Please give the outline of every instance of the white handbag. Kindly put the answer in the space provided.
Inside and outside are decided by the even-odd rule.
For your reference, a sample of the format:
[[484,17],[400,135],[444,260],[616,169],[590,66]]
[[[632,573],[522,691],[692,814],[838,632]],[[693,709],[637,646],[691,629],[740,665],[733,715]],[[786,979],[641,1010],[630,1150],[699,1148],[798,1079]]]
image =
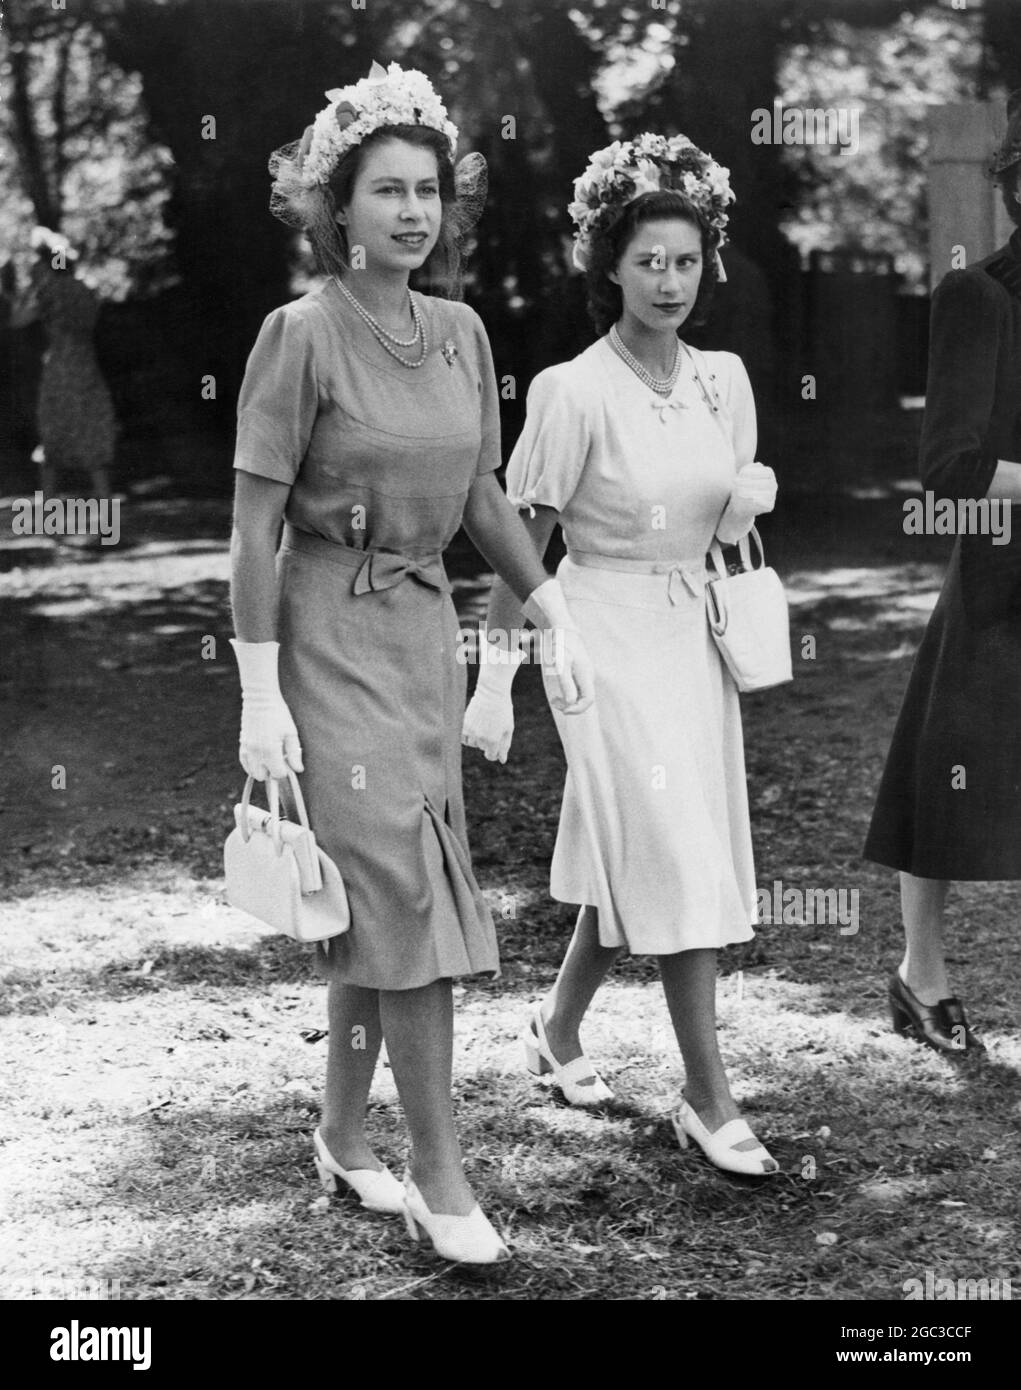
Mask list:
[[[737,543],[743,568],[737,574],[728,574],[719,541],[714,540],[709,552],[714,575],[706,582],[707,611],[713,638],[740,692],[758,691],[793,680],[788,605],[781,580],[774,570],[765,564],[764,549],[755,527]],[[750,538],[754,538],[759,554],[759,566],[753,564]]]
[[292,770],[288,774],[300,824],[281,818],[278,781],[268,778],[268,811],[249,805],[254,779],[248,776],[241,803],[234,806],[235,826],[224,844],[224,864],[228,902],[300,942],[317,942],[343,933],[350,928],[350,913],[346,891],[338,867],[318,846],[310,826],[300,787]]

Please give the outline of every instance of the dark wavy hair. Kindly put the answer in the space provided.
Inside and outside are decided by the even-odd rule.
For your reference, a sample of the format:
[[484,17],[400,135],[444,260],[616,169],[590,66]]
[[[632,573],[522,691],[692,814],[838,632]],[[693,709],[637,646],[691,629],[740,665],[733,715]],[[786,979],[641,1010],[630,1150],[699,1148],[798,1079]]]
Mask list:
[[608,208],[589,240],[587,267],[585,271],[589,313],[599,334],[604,335],[623,313],[623,298],[621,288],[607,277],[615,270],[640,225],[655,220],[674,220],[687,221],[698,228],[701,236],[703,264],[697,297],[686,322],[696,326],[703,323],[708,315],[718,278],[715,253],[720,241],[720,231],[711,225],[700,209],[681,192],[661,190],[644,194],[626,206]]
[[1021,207],[1016,200],[1015,195],[1018,189],[1019,172],[1021,172],[1021,163],[1016,162],[1005,169],[995,176],[995,181],[999,184],[1003,203],[1008,216],[1016,226],[1021,226]]
[[462,292],[461,261],[462,245],[456,212],[458,201],[454,168],[447,139],[441,132],[422,125],[395,125],[382,127],[372,132],[341,158],[326,187],[330,215],[329,228],[317,227],[308,233],[317,268],[323,274],[333,274],[349,266],[349,251],[345,228],[334,220],[335,213],[350,201],[355,182],[368,152],[379,145],[395,140],[432,151],[436,156],[440,198],[443,210],[437,243],[416,275],[428,282],[429,292],[453,299],[460,299]]

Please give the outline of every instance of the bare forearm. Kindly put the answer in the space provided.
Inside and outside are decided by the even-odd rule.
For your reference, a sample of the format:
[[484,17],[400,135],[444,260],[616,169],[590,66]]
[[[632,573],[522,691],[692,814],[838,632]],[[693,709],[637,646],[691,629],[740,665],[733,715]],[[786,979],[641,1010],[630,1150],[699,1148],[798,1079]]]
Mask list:
[[278,593],[275,552],[272,538],[263,534],[242,532],[235,528],[231,541],[231,601],[236,637],[243,642],[264,642],[276,640]]
[[502,578],[496,577],[491,590],[485,623],[487,632],[491,635],[491,640],[495,640],[501,634],[522,630],[526,625],[522,610],[521,601]]
[[231,541],[231,599],[237,640],[248,643],[276,641],[278,594],[276,559],[282,519],[290,490],[289,485],[238,469],[235,482],[234,524]]
[[1010,502],[1021,502],[1021,463],[1001,459],[997,461],[997,467],[986,495],[991,500],[1001,499]]
[[477,480],[470,492],[463,518],[463,525],[474,544],[500,578],[521,603],[548,577],[529,535],[516,510],[507,500],[492,474]]

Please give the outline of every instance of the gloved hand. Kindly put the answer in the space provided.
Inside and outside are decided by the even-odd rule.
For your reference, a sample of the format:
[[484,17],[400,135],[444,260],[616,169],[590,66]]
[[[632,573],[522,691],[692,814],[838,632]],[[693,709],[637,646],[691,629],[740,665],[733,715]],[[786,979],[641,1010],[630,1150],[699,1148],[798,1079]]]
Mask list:
[[487,760],[505,763],[513,735],[514,721],[511,691],[514,677],[527,656],[519,647],[509,651],[493,643],[485,643],[476,688],[465,712],[462,733],[462,744],[482,749]]
[[280,691],[278,680],[279,642],[244,643],[231,638],[238,664],[242,688],[242,708],[239,756],[247,774],[261,780],[286,777],[288,765],[296,772],[304,771],[301,749],[296,726]]
[[570,614],[565,596],[557,580],[550,577],[532,592],[523,606],[523,614],[544,631],[541,644],[543,681],[550,704],[556,710],[565,714],[580,714],[592,704],[595,692],[594,669],[575,622]]
[[753,525],[756,515],[771,511],[774,507],[777,490],[776,475],[771,468],[758,462],[751,462],[738,471],[729,499],[716,529],[716,536],[722,544],[734,544],[747,534]]

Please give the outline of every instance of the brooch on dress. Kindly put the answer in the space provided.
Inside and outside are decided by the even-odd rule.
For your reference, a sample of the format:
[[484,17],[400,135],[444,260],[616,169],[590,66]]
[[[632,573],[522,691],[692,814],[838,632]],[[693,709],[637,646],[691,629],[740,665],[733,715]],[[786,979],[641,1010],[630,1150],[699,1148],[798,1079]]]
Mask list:
[[454,363],[458,356],[458,349],[452,340],[449,339],[444,342],[441,352],[444,359],[449,367],[453,367]]

